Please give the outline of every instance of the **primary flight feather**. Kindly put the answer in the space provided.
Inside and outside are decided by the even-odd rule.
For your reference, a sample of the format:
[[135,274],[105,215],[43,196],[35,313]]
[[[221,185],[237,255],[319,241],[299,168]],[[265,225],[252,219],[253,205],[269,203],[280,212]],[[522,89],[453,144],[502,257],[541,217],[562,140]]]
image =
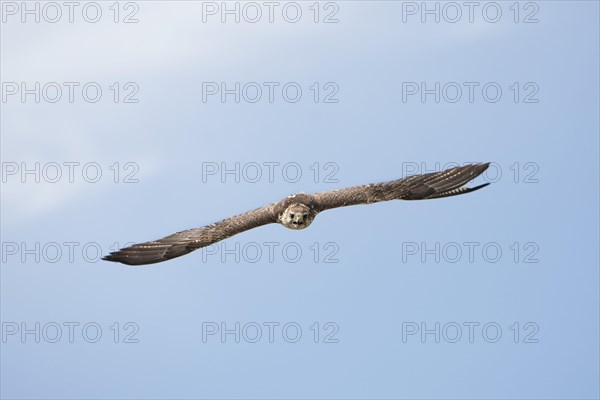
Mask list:
[[330,209],[347,206],[373,203],[392,200],[417,200],[447,197],[472,192],[490,184],[488,183],[471,188],[463,186],[488,169],[489,163],[481,163],[452,168],[444,171],[412,176],[384,183],[371,184],[311,194],[295,194],[282,200],[248,212],[228,218],[213,224],[176,233],[155,241],[136,244],[112,253],[102,259],[132,265],[142,265],[160,262],[184,255],[253,228],[272,223],[278,223],[290,229],[304,229],[310,225],[318,213]]

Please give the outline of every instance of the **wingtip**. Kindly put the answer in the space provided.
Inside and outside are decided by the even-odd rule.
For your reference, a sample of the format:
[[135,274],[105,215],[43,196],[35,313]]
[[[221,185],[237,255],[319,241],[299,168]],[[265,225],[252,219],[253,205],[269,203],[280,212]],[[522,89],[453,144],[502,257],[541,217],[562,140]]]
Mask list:
[[473,178],[474,177],[476,177],[480,175],[488,169],[490,165],[490,162],[486,162],[484,163],[479,163],[469,164],[472,169]]
[[112,262],[118,263],[126,265],[137,265],[136,263],[132,262],[126,258],[120,257],[115,253],[102,257],[102,260]]
[[472,192],[483,188],[491,184],[488,182],[474,187],[473,188],[469,188],[469,192]]
[[162,257],[160,258],[151,257],[149,258],[134,254],[135,255],[128,254],[121,249],[121,250],[114,252],[102,257],[102,260],[112,262],[119,263],[130,266],[136,266],[156,263],[161,262],[166,260]]
[[126,258],[122,257],[120,253],[118,252],[113,252],[108,255],[102,257],[102,260],[112,262],[130,265],[130,264]]
[[482,162],[484,163],[479,163],[473,164],[480,169],[482,172],[488,169],[491,163],[489,162]]
[[118,262],[118,260],[114,257],[113,253],[110,254],[102,257],[102,260],[107,261],[114,262]]

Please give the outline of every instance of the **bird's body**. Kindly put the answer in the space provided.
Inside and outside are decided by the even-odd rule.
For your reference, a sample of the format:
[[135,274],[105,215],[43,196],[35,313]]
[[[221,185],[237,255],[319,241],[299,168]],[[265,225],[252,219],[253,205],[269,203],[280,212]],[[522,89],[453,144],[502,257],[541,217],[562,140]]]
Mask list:
[[464,185],[485,171],[490,164],[472,164],[439,172],[412,176],[385,183],[371,184],[312,194],[301,193],[289,196],[279,201],[251,211],[225,219],[213,224],[176,233],[158,240],[137,244],[112,253],[103,259],[131,265],[140,265],[160,262],[183,255],[228,238],[239,233],[270,223],[278,223],[290,229],[298,230],[307,228],[311,224],[318,213],[330,209],[347,206],[373,203],[392,200],[417,200],[447,197],[474,191],[488,185],[484,184],[468,189]]

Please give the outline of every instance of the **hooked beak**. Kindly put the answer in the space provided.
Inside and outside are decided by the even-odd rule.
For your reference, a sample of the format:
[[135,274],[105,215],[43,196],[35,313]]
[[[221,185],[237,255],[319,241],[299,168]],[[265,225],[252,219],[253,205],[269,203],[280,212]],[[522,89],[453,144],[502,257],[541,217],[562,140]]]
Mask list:
[[304,219],[301,217],[303,216],[296,216],[292,222],[292,223],[296,228],[300,228],[304,226]]

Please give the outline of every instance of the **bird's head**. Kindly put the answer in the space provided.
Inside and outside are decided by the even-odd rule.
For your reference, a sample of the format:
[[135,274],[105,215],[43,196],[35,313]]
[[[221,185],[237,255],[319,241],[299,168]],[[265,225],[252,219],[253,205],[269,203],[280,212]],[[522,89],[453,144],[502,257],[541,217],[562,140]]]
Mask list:
[[309,206],[302,204],[294,203],[287,207],[281,216],[281,224],[290,229],[298,230],[303,229],[309,226],[312,222],[316,214],[311,210]]

